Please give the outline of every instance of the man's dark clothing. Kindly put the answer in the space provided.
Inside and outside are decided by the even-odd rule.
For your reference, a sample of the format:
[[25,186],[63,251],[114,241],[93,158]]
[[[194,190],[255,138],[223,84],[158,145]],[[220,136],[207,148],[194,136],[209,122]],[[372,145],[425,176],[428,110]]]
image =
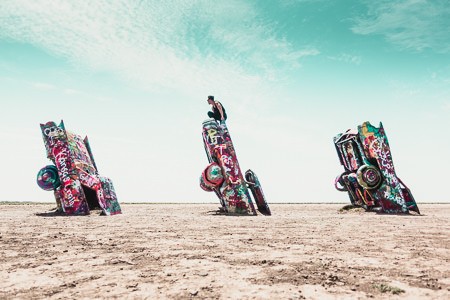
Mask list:
[[[219,109],[218,109],[215,104],[212,109],[213,109],[213,111],[209,111],[208,114],[208,115],[210,118],[214,118],[215,120],[220,122],[221,120],[221,115]],[[224,122],[227,118],[227,115],[224,106],[219,102],[217,102],[221,105],[224,119]]]

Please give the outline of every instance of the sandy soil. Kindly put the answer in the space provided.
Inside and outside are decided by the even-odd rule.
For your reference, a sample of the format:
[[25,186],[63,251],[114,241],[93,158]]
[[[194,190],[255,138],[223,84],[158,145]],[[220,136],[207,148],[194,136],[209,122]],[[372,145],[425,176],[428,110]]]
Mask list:
[[78,298],[184,299],[188,298],[227,299],[352,299],[377,298],[450,299],[450,205],[419,205],[423,216],[379,215],[358,210],[339,212],[343,204],[301,205],[271,205],[273,216],[242,217],[220,215],[215,204],[188,205],[150,204],[122,204],[123,215],[109,217],[99,216],[97,210],[90,216],[73,217],[53,216],[46,214],[54,205],[0,205],[0,298],[46,298],[53,299]]

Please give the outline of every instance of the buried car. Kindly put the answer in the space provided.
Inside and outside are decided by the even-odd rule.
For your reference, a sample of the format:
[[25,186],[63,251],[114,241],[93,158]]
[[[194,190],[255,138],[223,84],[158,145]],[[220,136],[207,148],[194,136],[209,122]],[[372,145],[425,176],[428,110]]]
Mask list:
[[52,161],[54,165],[49,165],[42,168],[37,175],[37,184],[44,190],[53,191],[59,211],[68,215],[81,214],[89,214],[91,210],[98,208],[102,209],[102,214],[107,215],[121,214],[121,209],[112,182],[109,178],[105,177],[99,175],[91,150],[87,136],[83,139],[78,135],[66,130],[62,120],[59,125],[51,121],[40,125],[48,158]]
[[388,213],[407,213],[410,211],[414,211],[420,214],[418,207],[409,189],[397,176],[394,167],[388,140],[381,122],[379,128],[372,125],[368,121],[357,127],[357,131],[352,130],[348,130],[335,136],[333,140],[341,163],[345,171],[335,179],[335,186],[337,190],[348,192],[351,203],[356,206],[360,206],[367,210],[371,210]]
[[255,173],[251,170],[245,171],[245,178],[240,169],[235,150],[226,125],[217,123],[214,119],[209,119],[203,122],[203,129],[202,133],[204,145],[209,164],[204,170],[200,178],[200,185],[203,190],[215,193],[219,199],[222,206],[221,210],[228,213],[232,213],[254,215],[258,215],[249,192],[249,189],[256,203],[258,211],[262,214],[267,215],[272,215],[262,190],[261,185]]

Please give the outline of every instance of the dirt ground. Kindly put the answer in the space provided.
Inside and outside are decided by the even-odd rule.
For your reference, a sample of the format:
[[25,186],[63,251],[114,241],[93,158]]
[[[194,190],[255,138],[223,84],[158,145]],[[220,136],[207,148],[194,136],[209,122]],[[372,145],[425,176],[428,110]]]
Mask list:
[[450,299],[450,204],[418,205],[423,215],[382,215],[364,212],[359,209],[341,212],[342,204],[319,204],[271,205],[273,216],[242,217],[221,215],[216,204],[122,204],[123,214],[109,217],[99,216],[97,210],[89,216],[67,217],[47,214],[55,206],[51,204],[21,205],[0,205],[0,299],[30,298],[66,299],[71,298],[186,299],[363,299],[367,298],[386,299]]

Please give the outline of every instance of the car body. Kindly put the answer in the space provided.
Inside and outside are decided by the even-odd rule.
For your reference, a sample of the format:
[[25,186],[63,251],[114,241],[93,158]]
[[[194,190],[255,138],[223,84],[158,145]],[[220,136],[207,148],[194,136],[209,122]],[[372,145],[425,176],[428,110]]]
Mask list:
[[245,173],[245,178],[241,171],[233,144],[227,127],[224,123],[220,124],[213,119],[207,119],[203,124],[202,137],[209,164],[204,170],[200,178],[200,185],[203,190],[210,192],[215,192],[221,203],[223,212],[229,213],[257,215],[249,190],[255,199],[258,211],[262,214],[267,215],[271,214],[260,183],[256,175],[253,171],[249,170]]
[[397,176],[394,167],[388,140],[381,122],[378,128],[372,125],[368,122],[364,122],[357,130],[348,130],[335,136],[333,140],[342,166],[344,167],[344,172],[337,177],[335,181],[336,190],[348,192],[350,200],[353,205],[363,207],[367,210],[373,210],[388,213],[406,213],[413,211],[420,213],[414,198],[409,189]]
[[59,125],[51,121],[40,125],[47,155],[47,156],[54,164],[43,167],[38,173],[37,178],[37,182],[40,187],[45,190],[53,190],[57,205],[59,210],[67,215],[89,214],[91,210],[98,208],[102,209],[102,214],[107,215],[121,214],[121,209],[119,205],[112,181],[108,178],[99,175],[92,153],[89,142],[87,137],[83,138],[78,135],[66,130],[62,120]]

